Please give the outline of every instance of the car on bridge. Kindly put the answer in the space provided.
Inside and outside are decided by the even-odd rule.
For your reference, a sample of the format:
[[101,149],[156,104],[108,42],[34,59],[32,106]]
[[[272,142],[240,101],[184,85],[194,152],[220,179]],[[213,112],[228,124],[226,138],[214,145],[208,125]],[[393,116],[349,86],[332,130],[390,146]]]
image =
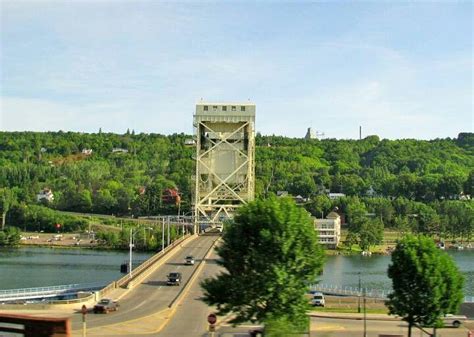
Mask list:
[[104,313],[106,314],[111,311],[117,311],[119,306],[118,302],[114,301],[110,299],[104,298],[99,301],[93,308],[93,312],[96,313]]
[[195,264],[195,260],[193,256],[186,256],[185,261],[185,265],[193,265]]
[[167,277],[168,279],[167,281],[167,285],[175,285],[179,286],[181,282],[182,278],[181,273],[177,272],[170,272]]

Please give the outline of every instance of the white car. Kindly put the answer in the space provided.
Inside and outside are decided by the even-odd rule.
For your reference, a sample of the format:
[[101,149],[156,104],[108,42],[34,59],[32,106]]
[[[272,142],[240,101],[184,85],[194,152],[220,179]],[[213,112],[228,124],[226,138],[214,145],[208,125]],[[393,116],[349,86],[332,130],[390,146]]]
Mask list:
[[324,307],[325,305],[325,301],[324,294],[321,292],[315,292],[313,295],[313,299],[311,300],[311,304],[314,306],[319,306]]
[[463,322],[467,320],[467,317],[463,315],[458,315],[446,314],[442,319],[445,326],[452,326],[456,328],[460,327]]
[[186,256],[185,261],[185,265],[193,265],[195,264],[195,260],[193,256]]

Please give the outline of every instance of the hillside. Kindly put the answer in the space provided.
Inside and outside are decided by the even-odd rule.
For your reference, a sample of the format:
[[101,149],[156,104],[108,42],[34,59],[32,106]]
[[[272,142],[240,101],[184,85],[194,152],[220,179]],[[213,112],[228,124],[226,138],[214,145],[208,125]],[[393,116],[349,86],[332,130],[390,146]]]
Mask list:
[[[385,225],[396,226],[396,216],[406,216],[425,207],[442,216],[448,208],[446,200],[456,199],[463,194],[474,194],[474,136],[466,132],[455,139],[437,139],[429,141],[411,140],[381,140],[376,136],[370,136],[362,140],[308,140],[256,135],[256,197],[265,197],[280,190],[311,199],[304,207],[318,216],[336,206],[345,211],[350,203],[360,198],[369,212],[384,212]],[[185,141],[191,137],[183,134],[165,135],[127,133],[122,135],[105,133],[87,134],[68,132],[1,132],[0,137],[0,187],[4,194],[8,190],[15,205],[36,204],[36,193],[45,188],[52,189],[55,200],[44,204],[51,208],[70,211],[134,216],[177,213],[177,205],[164,203],[161,194],[167,188],[177,188],[181,194],[181,213],[190,212],[192,177],[194,173],[193,148],[185,147]],[[349,197],[338,201],[331,201],[325,196],[328,191],[343,193]],[[17,211],[10,217],[21,218]],[[366,198],[368,191],[376,198]],[[411,205],[400,206],[401,200]],[[91,153],[82,150],[92,149]]]

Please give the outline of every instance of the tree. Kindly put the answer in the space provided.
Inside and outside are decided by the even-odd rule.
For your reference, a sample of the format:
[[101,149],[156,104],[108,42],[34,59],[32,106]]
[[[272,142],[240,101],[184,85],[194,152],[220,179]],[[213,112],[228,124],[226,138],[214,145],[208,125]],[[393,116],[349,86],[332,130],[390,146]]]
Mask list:
[[359,238],[359,244],[360,248],[364,251],[369,251],[371,246],[382,243],[383,238],[384,226],[382,221],[379,219],[374,219],[370,221],[364,222],[359,230],[358,236]]
[[218,263],[226,270],[216,277],[204,280],[201,285],[204,290],[204,301],[208,304],[217,306],[218,314],[223,315],[233,312],[236,316],[230,321],[235,324],[248,321],[267,322],[283,321],[294,322],[294,329],[305,329],[308,323],[306,312],[309,308],[306,296],[308,284],[316,282],[316,278],[322,267],[324,257],[311,218],[305,210],[297,207],[292,199],[271,197],[265,200],[257,200],[240,208],[233,222],[227,226],[222,239],[222,245],[216,248],[221,259]]
[[6,188],[1,188],[0,191],[0,208],[2,217],[1,222],[1,230],[4,230],[5,226],[6,215],[7,213],[10,209],[13,203],[15,198],[13,193],[10,189]]
[[442,315],[449,313],[455,313],[463,298],[463,278],[457,267],[449,256],[437,248],[432,239],[425,236],[418,236],[408,235],[401,240],[392,254],[392,261],[388,269],[388,275],[392,280],[393,291],[389,296],[387,304],[390,314],[400,315],[409,325],[409,337],[411,337],[411,330],[414,325],[435,326]]

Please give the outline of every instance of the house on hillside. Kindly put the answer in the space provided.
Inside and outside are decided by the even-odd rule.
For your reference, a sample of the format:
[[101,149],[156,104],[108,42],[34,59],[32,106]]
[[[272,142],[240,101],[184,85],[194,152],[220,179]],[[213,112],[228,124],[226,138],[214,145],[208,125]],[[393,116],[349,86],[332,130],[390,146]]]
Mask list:
[[341,234],[341,218],[339,214],[333,211],[327,215],[325,219],[314,219],[314,227],[318,234],[319,242],[322,245],[329,248],[336,248],[340,242]]
[[43,188],[37,195],[37,201],[40,202],[44,201],[48,202],[52,202],[54,200],[54,196],[50,188]]
[[113,148],[112,151],[112,153],[128,153],[128,150],[127,149],[119,148]]
[[343,193],[329,193],[327,194],[329,198],[329,199],[334,200],[339,198],[347,196]]
[[93,150],[91,149],[89,149],[83,148],[81,152],[82,154],[87,155],[87,156],[92,154]]
[[287,197],[288,195],[288,191],[277,191],[277,194],[275,194],[279,197]]

